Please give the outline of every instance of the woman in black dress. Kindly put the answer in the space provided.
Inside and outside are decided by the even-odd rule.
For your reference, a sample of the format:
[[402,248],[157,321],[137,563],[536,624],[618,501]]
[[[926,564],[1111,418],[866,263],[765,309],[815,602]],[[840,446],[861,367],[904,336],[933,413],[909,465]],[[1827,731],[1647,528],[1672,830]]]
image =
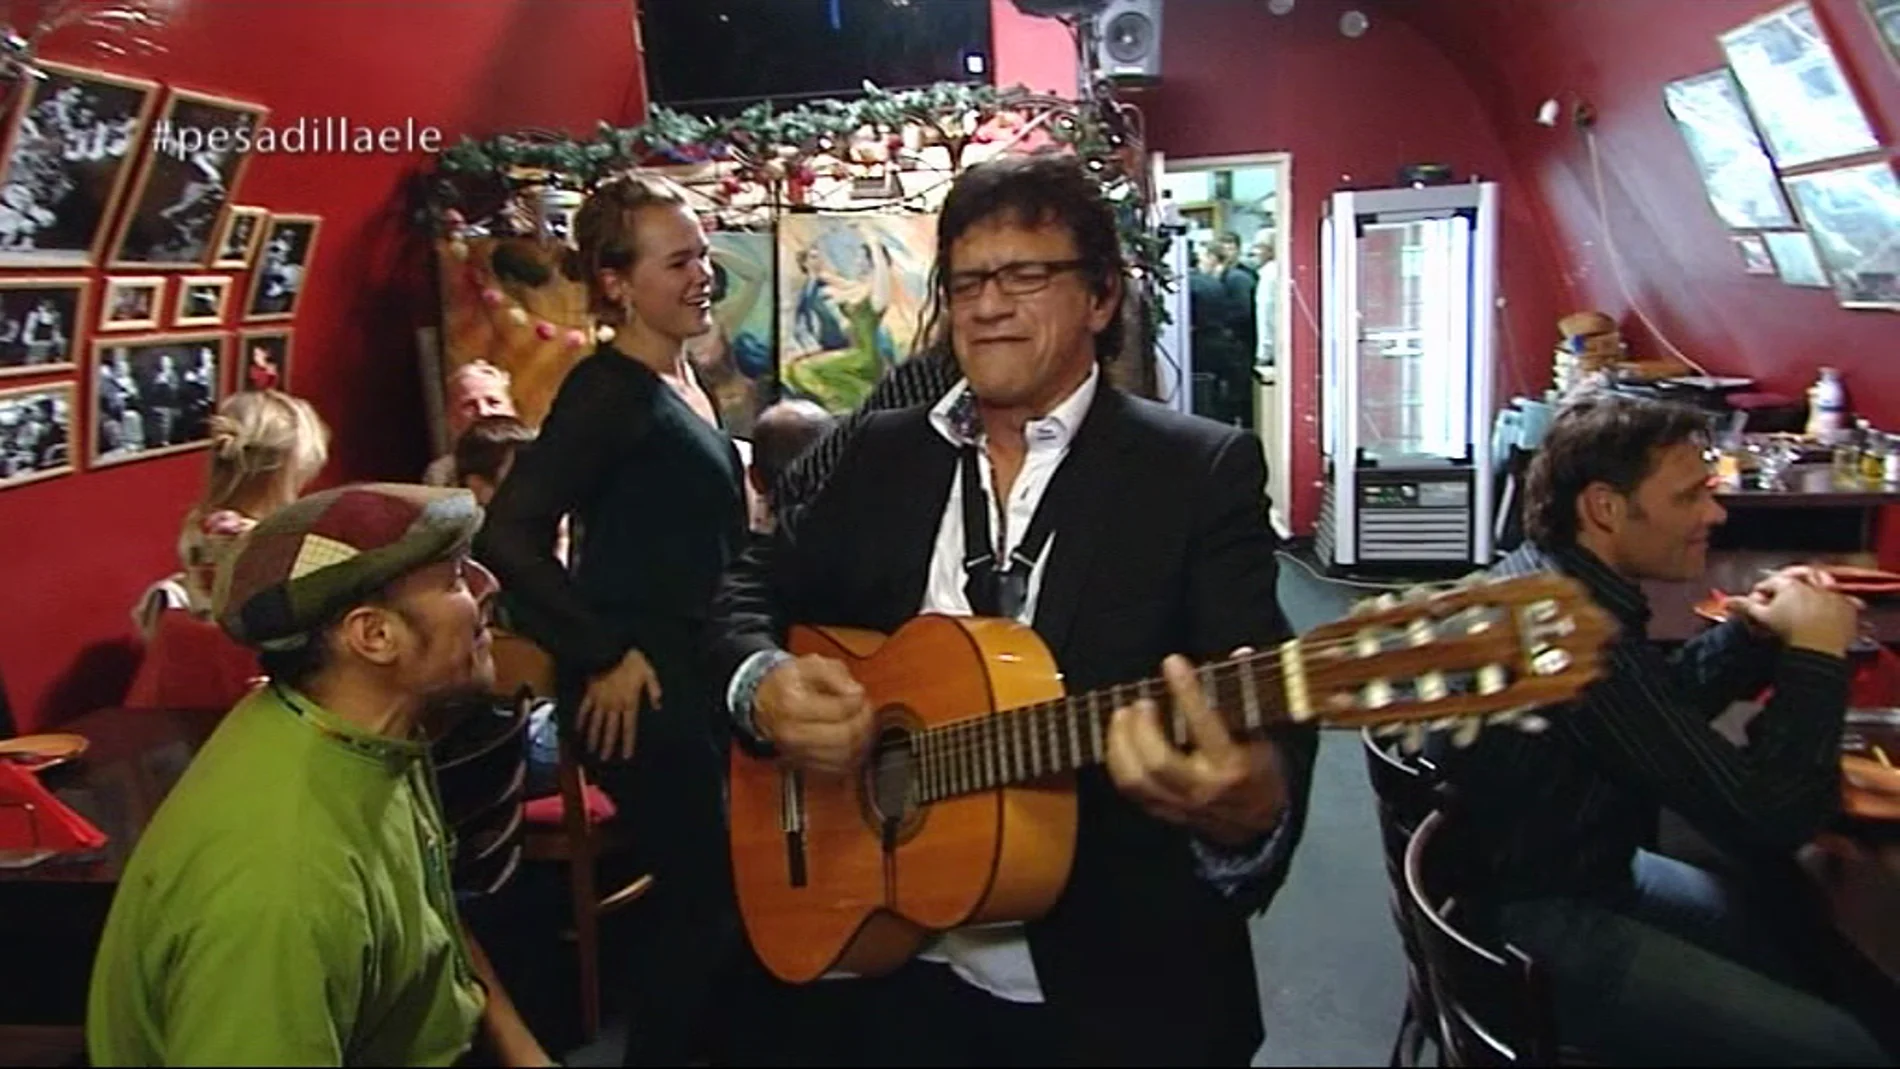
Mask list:
[[[561,669],[564,722],[600,763],[599,779],[622,813],[656,883],[629,921],[638,929],[628,1064],[684,1064],[708,1006],[712,978],[740,945],[726,853],[722,793],[725,735],[722,699],[699,663],[708,608],[720,575],[748,530],[742,463],[691,369],[684,342],[711,329],[713,275],[706,238],[676,185],[637,173],[603,184],[576,215],[568,274],[587,283],[596,316],[617,332],[567,374],[536,442],[522,452],[494,499],[476,553],[501,578],[520,629],[551,652]],[[559,519],[571,513],[575,522],[573,575],[554,558]]]

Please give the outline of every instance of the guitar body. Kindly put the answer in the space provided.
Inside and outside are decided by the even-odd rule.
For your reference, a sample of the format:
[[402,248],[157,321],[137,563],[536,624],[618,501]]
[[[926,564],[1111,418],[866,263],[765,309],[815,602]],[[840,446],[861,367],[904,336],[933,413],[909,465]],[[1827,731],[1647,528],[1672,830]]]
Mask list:
[[889,636],[847,629],[794,627],[789,644],[793,653],[826,655],[847,662],[876,712],[879,739],[864,771],[845,778],[793,772],[733,748],[730,783],[731,854],[737,899],[751,943],[765,967],[782,980],[803,984],[836,969],[872,976],[896,969],[936,933],[970,924],[1030,920],[1048,911],[1066,885],[1075,848],[1077,805],[1072,775],[944,799],[919,808],[909,802],[908,735],[918,730],[1061,697],[1064,689],[1053,658],[1033,630],[1007,620],[922,615]]

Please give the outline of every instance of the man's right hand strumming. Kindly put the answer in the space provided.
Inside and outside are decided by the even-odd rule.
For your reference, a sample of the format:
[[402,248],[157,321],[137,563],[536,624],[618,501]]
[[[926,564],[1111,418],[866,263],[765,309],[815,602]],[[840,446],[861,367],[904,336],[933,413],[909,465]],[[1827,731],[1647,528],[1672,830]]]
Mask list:
[[761,681],[753,704],[754,722],[759,734],[797,768],[841,776],[860,766],[872,738],[872,712],[862,687],[852,678],[842,661],[806,654],[775,666]]

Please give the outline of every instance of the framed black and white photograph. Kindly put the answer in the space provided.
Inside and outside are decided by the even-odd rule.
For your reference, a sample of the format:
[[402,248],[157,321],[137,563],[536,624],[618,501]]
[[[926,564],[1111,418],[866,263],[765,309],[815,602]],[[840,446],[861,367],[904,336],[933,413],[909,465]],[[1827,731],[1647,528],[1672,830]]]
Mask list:
[[319,231],[320,218],[312,215],[272,215],[252,280],[251,291],[244,318],[247,322],[292,319],[300,297]]
[[0,490],[73,472],[74,383],[59,382],[0,390]]
[[81,278],[0,278],[0,377],[54,372],[76,368],[79,356],[79,337],[85,321],[89,280]]
[[1825,267],[1821,262],[1811,237],[1803,230],[1765,232],[1761,235],[1773,259],[1776,271],[1781,281],[1791,286],[1827,289],[1830,285]]
[[262,106],[174,89],[154,126],[153,144],[136,180],[129,210],[120,226],[111,267],[200,268],[212,257],[225,207],[231,202],[249,155],[238,148],[253,137],[268,113]]
[[1671,83],[1664,88],[1665,107],[1678,127],[1701,174],[1708,199],[1723,224],[1732,229],[1791,227],[1796,223],[1732,74],[1726,68]]
[[107,276],[101,301],[98,332],[118,332],[156,329],[159,324],[167,276]]
[[1900,185],[1889,162],[1881,161],[1786,178],[1785,183],[1834,287],[1839,304],[1849,308],[1900,308]]
[[1720,42],[1775,163],[1783,170],[1874,150],[1879,144],[1846,77],[1807,0],[1765,14],[1720,36]]
[[1773,275],[1777,272],[1768,247],[1762,236],[1758,234],[1731,234],[1731,241],[1735,246],[1742,261],[1745,273],[1753,275]]
[[185,276],[180,279],[172,323],[176,327],[197,327],[221,325],[224,321],[226,305],[232,282],[231,276]]
[[215,256],[209,266],[216,268],[244,270],[252,266],[261,243],[269,216],[269,209],[253,206],[234,206],[227,210],[216,246]]
[[91,439],[87,468],[94,468],[202,448],[209,440],[208,422],[222,396],[223,368],[229,343],[228,333],[214,332],[199,334],[177,334],[94,340]]
[[240,335],[239,363],[235,388],[240,391],[274,389],[288,391],[292,335],[288,328],[245,332]]
[[12,118],[4,169],[0,174],[0,267],[82,267],[97,264],[107,233],[107,222],[118,206],[158,95],[157,83],[41,61],[34,67],[42,77],[27,79],[25,99]]

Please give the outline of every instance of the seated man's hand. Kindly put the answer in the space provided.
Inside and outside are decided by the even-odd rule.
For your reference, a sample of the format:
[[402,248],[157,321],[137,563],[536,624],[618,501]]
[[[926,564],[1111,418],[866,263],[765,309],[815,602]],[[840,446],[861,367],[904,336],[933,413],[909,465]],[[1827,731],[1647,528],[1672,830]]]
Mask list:
[[1241,742],[1233,739],[1219,713],[1213,710],[1187,659],[1172,655],[1161,666],[1173,700],[1187,722],[1193,750],[1185,752],[1171,744],[1161,725],[1158,705],[1148,699],[1116,710],[1111,719],[1106,765],[1117,788],[1158,819],[1188,827],[1206,840],[1239,848],[1275,828],[1289,800],[1279,753],[1272,741]]
[[870,746],[873,723],[872,711],[862,687],[853,679],[843,662],[816,655],[804,655],[778,665],[765,675],[754,698],[754,721],[759,734],[795,767],[839,776],[858,768]]
[[1863,607],[1862,602],[1835,592],[1819,585],[1804,578],[1789,575],[1785,571],[1765,579],[1745,598],[1731,598],[1728,605],[1730,612],[1777,636],[1787,645],[1841,657],[1857,635],[1859,610]]

